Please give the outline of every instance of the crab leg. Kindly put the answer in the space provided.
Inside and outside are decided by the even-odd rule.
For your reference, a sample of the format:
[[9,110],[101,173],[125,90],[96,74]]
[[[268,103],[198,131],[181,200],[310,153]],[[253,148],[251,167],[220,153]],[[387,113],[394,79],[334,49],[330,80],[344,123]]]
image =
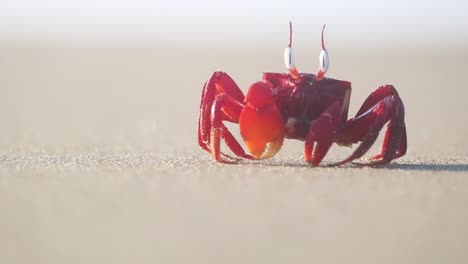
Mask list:
[[406,133],[405,129],[398,128],[395,121],[390,121],[387,128],[386,137],[380,154],[378,154],[371,158],[372,161],[365,165],[381,165],[389,163],[393,159],[403,156],[406,152]]
[[343,130],[339,134],[336,141],[340,144],[347,144],[361,142],[358,148],[346,159],[334,165],[341,165],[361,157],[366,153],[376,140],[379,132],[388,121],[387,129],[381,153],[372,158],[374,161],[365,165],[380,165],[389,163],[392,159],[396,159],[406,153],[406,130],[404,122],[404,106],[399,96],[394,87],[390,85],[380,87],[367,98],[354,118],[350,119]]
[[240,145],[231,133],[227,129],[222,122],[227,121],[237,123],[239,122],[239,116],[244,106],[243,104],[244,96],[242,92],[229,75],[223,72],[214,72],[204,86],[201,99],[199,118],[198,135],[199,146],[206,151],[212,154],[215,160],[228,162],[234,159],[220,151],[220,141],[223,137],[227,145],[236,155],[245,158],[253,158],[246,154]]
[[341,112],[343,107],[339,101],[338,101],[328,107],[326,111],[310,125],[309,132],[307,137],[305,141],[305,160],[310,163],[314,166],[318,166],[330,148],[334,141],[337,128],[339,127],[341,118],[342,116]]
[[250,159],[254,159],[249,155],[247,155],[241,146],[231,133],[227,129],[222,122],[224,120],[238,120],[240,113],[244,107],[244,105],[230,96],[226,94],[220,94],[216,96],[213,106],[212,104],[212,111],[211,122],[212,126],[210,136],[212,154],[215,160],[222,161],[221,154],[230,159],[232,159],[227,155],[220,152],[220,137],[224,138],[227,145],[236,155],[240,157]]

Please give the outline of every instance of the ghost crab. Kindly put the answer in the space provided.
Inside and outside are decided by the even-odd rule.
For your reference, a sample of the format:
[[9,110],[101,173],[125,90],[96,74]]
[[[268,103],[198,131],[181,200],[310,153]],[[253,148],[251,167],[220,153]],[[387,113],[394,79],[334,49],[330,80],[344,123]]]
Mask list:
[[[384,125],[388,123],[385,136],[380,154],[375,155],[366,165],[383,165],[406,154],[407,140],[404,118],[404,105],[395,88],[391,85],[380,86],[365,100],[356,115],[348,120],[348,111],[351,92],[351,82],[324,77],[329,67],[329,55],[324,43],[324,25],[321,34],[321,44],[322,48],[319,59],[319,68],[317,74],[299,73],[295,65],[292,44],[292,25],[290,21],[289,28],[289,43],[284,53],[285,65],[290,73],[277,73],[265,72],[262,80],[252,84],[245,96],[230,76],[226,73],[220,71],[214,72],[204,85],[201,100],[198,124],[198,140],[200,147],[211,154],[216,161],[225,162],[235,162],[239,160],[221,152],[220,146],[222,137],[228,148],[238,157],[248,159],[266,159],[275,155],[281,148],[284,138],[297,139],[305,142],[304,157],[312,166],[318,166],[334,142],[342,146],[350,146],[356,143],[361,143],[349,157],[331,165],[341,165],[362,157],[373,144]],[[223,123],[225,121],[239,123],[240,133],[250,154],[247,154],[239,143]]]

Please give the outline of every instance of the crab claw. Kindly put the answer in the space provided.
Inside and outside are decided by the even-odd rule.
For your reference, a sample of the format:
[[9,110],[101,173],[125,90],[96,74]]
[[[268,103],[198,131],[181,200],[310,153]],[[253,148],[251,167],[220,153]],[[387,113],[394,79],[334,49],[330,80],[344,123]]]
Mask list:
[[245,107],[242,111],[239,118],[240,133],[243,138],[247,148],[255,159],[266,159],[275,155],[280,149],[283,143],[284,137],[284,123],[280,112],[277,107],[275,100],[267,84],[262,82],[258,82],[251,85],[245,97]]

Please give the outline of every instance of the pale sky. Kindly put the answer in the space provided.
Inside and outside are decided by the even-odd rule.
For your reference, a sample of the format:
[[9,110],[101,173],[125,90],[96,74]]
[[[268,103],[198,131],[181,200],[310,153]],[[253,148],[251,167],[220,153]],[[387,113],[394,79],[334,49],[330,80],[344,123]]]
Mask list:
[[375,37],[392,39],[403,36],[428,41],[441,41],[445,38],[454,41],[468,41],[468,0],[427,1],[419,0],[395,0],[389,1],[369,0],[357,1],[335,0],[307,1],[256,1],[250,0],[217,1],[199,0],[195,1],[159,0],[148,1],[138,0],[0,0],[0,37],[65,37],[100,38],[113,37],[154,38],[170,41],[176,39],[187,39],[199,42],[209,42],[229,39],[234,41],[239,38],[250,37],[254,40],[262,40],[284,31],[289,20],[293,20],[295,29],[298,34],[315,34],[325,22],[335,33],[344,37],[355,36],[359,38],[368,38]]

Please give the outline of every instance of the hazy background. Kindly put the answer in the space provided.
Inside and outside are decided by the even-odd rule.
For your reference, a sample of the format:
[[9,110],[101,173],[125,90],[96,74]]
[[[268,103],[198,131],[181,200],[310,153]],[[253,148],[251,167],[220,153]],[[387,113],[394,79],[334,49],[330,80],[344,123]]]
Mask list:
[[[468,3],[464,1],[194,1],[16,1],[0,1],[0,263],[13,263],[279,263],[467,263],[467,258],[468,120],[466,113],[468,54]],[[272,160],[234,165],[217,164],[198,147],[196,135],[199,100],[203,84],[214,70],[227,70],[244,91],[266,71],[284,72],[283,51],[288,43],[288,20],[294,22],[294,43],[299,71],[315,72],[318,66],[321,26],[327,23],[326,44],[331,56],[331,65],[328,76],[351,81],[353,86],[350,115],[354,114],[368,95],[381,84],[394,83],[405,103],[409,145],[407,155],[387,167],[376,169],[347,166],[340,168],[310,168],[303,160],[303,142],[287,141],[281,152]],[[333,147],[324,162],[336,161],[351,153],[351,149]],[[371,149],[372,155],[380,149],[380,142]],[[236,135],[238,127],[229,126]]]
[[205,0],[195,1],[120,1],[100,0],[66,1],[52,0],[47,1],[20,0],[0,3],[0,31],[3,37],[44,39],[49,38],[70,38],[76,40],[105,39],[111,37],[123,38],[130,37],[132,42],[153,39],[172,45],[181,41],[189,41],[182,46],[186,47],[196,43],[206,45],[210,43],[222,44],[231,43],[240,44],[269,43],[282,36],[288,20],[294,20],[298,40],[307,40],[311,41],[322,24],[327,23],[334,34],[330,34],[330,39],[339,38],[350,43],[359,44],[377,41],[381,43],[397,43],[416,42],[427,45],[466,41],[468,36],[468,23],[466,13],[468,6],[466,1],[451,0],[447,1],[405,1],[401,0],[391,1],[287,1],[209,1]]
[[[464,77],[467,67],[468,22],[465,14],[468,4],[462,1],[427,2],[423,1],[278,1],[44,1],[20,1],[0,2],[0,25],[1,109],[0,116],[10,122],[1,129],[3,147],[14,148],[28,146],[32,148],[71,151],[67,146],[90,149],[107,147],[162,152],[178,149],[192,153],[194,147],[198,99],[203,83],[214,70],[224,70],[232,75],[244,91],[266,71],[284,71],[282,54],[288,39],[288,20],[294,20],[294,43],[299,71],[316,72],[320,42],[320,31],[323,24],[327,24],[326,43],[331,55],[329,76],[352,81],[354,89],[351,102],[352,115],[368,94],[381,84],[393,83],[406,101],[419,103],[407,105],[407,120],[428,120],[418,125],[424,133],[415,134],[409,121],[410,142],[420,141],[427,145],[443,145],[449,152],[460,147],[459,141],[466,142],[467,128],[453,129],[454,125],[467,123],[464,113]],[[172,132],[180,126],[184,135],[175,137]],[[294,147],[300,155],[302,149]]]

